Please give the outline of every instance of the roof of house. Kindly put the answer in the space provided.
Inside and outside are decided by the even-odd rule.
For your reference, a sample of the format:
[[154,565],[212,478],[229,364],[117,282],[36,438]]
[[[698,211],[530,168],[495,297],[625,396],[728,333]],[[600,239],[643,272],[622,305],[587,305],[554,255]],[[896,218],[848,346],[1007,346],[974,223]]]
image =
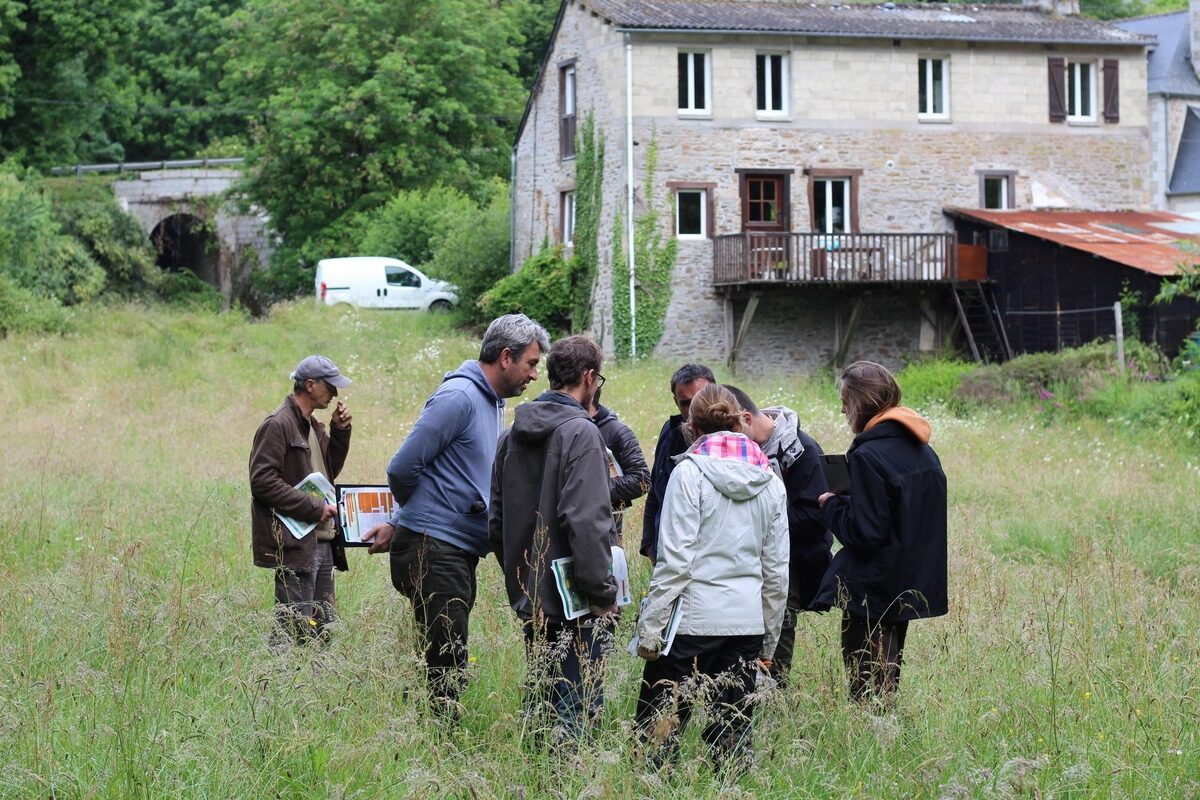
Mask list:
[[1127,46],[1152,46],[1153,38],[1092,19],[1057,16],[1032,7],[1013,5],[924,4],[908,5],[891,3],[830,5],[824,3],[739,0],[581,0],[581,4],[621,29],[701,32],[740,32],[839,37],[1051,43]]
[[1181,240],[1200,244],[1200,221],[1168,212],[1150,211],[989,210],[958,208],[946,208],[949,215],[1008,229],[1089,253],[1151,274],[1166,276],[1179,274],[1178,265],[1182,262],[1197,263],[1200,259],[1196,252],[1189,252],[1180,245]]
[[1187,112],[1176,155],[1168,190],[1168,195],[1200,194],[1200,108],[1189,106]]
[[1116,21],[1112,24],[1131,32],[1156,37],[1158,45],[1151,51],[1147,66],[1148,94],[1163,94],[1200,97],[1200,81],[1190,61],[1189,11],[1184,11]]

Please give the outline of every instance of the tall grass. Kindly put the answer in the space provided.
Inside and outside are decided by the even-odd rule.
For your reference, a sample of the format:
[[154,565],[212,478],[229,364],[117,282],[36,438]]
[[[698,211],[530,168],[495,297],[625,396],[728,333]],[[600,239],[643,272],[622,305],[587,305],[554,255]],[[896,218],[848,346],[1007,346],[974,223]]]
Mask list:
[[[329,648],[272,654],[266,646],[271,600],[270,574],[251,566],[246,465],[253,430],[289,389],[287,373],[304,354],[328,354],[356,383],[342,394],[354,412],[353,440],[343,482],[376,481],[443,373],[476,354],[477,343],[437,316],[322,310],[303,304],[279,309],[267,320],[117,307],[83,311],[73,335],[0,341],[0,397],[11,418],[0,497],[5,509],[0,543],[0,798],[520,797],[1193,797],[1200,794],[1200,608],[1200,547],[1195,511],[1200,459],[1164,432],[1119,433],[1103,421],[1030,419],[1010,412],[979,412],[966,419],[933,409],[934,441],[950,480],[951,615],[912,626],[897,714],[878,718],[847,703],[834,616],[807,615],[801,620],[792,688],[765,698],[756,715],[757,764],[738,782],[713,776],[704,763],[694,724],[684,745],[685,760],[669,775],[646,772],[631,750],[629,728],[641,663],[618,652],[609,671],[607,712],[600,734],[576,756],[536,750],[523,740],[517,713],[523,669],[521,641],[494,559],[482,561],[464,725],[448,731],[423,715],[409,606],[389,585],[386,558],[351,552],[351,572],[337,575],[341,620]],[[605,399],[637,432],[648,452],[670,407],[666,383],[672,364],[607,365]],[[738,380],[761,403],[787,402],[829,452],[850,443],[832,383],[779,377]],[[631,555],[635,585],[647,585],[648,564]]]

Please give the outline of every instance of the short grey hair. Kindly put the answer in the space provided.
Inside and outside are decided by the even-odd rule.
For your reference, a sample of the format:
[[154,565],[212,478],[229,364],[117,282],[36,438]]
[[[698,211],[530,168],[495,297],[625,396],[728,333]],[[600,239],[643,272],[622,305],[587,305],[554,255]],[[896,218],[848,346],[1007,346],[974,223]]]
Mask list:
[[509,314],[497,318],[491,322],[484,335],[481,345],[479,361],[486,364],[496,363],[504,349],[509,349],[515,360],[530,344],[537,343],[543,353],[550,349],[549,335],[543,326],[524,314]]

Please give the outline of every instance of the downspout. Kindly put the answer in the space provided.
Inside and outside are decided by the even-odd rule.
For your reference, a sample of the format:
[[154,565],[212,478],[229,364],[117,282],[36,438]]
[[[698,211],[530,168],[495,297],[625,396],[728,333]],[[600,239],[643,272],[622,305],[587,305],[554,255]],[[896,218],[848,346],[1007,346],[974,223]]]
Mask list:
[[626,78],[626,143],[627,165],[627,222],[630,320],[630,352],[632,360],[638,356],[636,328],[635,259],[634,188],[633,121],[632,43],[630,34],[625,32]]
[[515,257],[516,207],[516,189],[517,147],[515,143],[510,154],[510,245],[509,250],[510,272],[516,272]]

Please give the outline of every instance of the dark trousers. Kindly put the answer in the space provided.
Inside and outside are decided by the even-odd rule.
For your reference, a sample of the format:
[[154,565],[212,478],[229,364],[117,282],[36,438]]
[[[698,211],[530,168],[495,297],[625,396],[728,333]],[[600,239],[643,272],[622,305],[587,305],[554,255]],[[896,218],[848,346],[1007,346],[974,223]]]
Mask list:
[[477,556],[437,539],[399,527],[392,540],[390,552],[391,577],[394,587],[412,602],[418,637],[418,647],[424,651],[429,689],[436,706],[444,710],[451,710],[465,686],[466,674],[469,616],[475,601]]
[[871,622],[843,611],[842,644],[843,659],[848,673],[851,697],[857,701],[877,699],[888,705],[892,703],[899,686],[902,656],[908,625],[908,621],[886,622]]
[[607,658],[613,647],[615,618],[567,621],[523,621],[527,672],[523,702],[523,712],[535,735],[540,738],[543,732],[550,730],[552,740],[581,737],[598,719],[603,709],[603,682]]
[[335,618],[335,605],[334,566],[332,548],[329,542],[317,542],[314,568],[308,571],[296,572],[282,567],[275,570],[275,625],[271,637],[272,647],[278,647],[324,638],[327,626]]
[[679,739],[695,705],[708,707],[710,721],[701,734],[717,767],[732,760],[740,767],[745,767],[751,753],[753,708],[751,697],[755,684],[755,664],[762,647],[762,635],[740,636],[698,636],[676,635],[670,654],[646,662],[636,709],[635,724],[654,764],[661,765],[677,757]]

